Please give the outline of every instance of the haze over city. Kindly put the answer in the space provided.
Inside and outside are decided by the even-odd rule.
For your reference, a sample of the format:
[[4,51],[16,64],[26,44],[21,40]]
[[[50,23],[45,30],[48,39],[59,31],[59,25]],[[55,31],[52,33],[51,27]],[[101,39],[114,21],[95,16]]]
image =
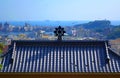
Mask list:
[[38,20],[101,20],[105,19],[110,20],[120,20],[120,8],[119,6],[120,0],[0,0],[0,10],[1,8],[0,17],[0,21],[24,21],[29,20],[33,21]]

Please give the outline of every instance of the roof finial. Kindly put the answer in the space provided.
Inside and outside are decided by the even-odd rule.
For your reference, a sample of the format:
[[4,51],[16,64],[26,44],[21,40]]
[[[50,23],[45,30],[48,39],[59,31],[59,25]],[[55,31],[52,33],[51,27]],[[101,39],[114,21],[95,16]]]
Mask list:
[[64,33],[67,33],[64,31],[64,27],[63,29],[60,25],[57,29],[56,27],[54,32],[55,36],[58,36],[58,41],[61,41],[62,40],[62,36],[64,36]]

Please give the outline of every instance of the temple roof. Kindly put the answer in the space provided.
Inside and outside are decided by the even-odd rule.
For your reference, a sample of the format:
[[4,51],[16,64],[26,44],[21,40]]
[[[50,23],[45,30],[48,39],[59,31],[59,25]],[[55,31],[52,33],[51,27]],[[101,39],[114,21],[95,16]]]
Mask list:
[[10,47],[12,48],[4,57],[1,63],[3,64],[3,68],[2,68],[1,72],[120,72],[120,57],[109,49],[108,42],[106,41],[59,41],[27,41],[23,40],[25,41],[12,41],[12,45]]

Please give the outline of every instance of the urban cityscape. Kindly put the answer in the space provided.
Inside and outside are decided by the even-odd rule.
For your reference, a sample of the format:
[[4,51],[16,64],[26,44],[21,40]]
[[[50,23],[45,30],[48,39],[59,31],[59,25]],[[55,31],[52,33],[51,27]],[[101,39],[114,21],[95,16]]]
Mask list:
[[[54,33],[53,34],[54,29],[58,26],[33,26],[27,23],[26,23],[22,26],[16,26],[12,25],[7,22],[3,23],[0,23],[0,40],[5,40],[6,37],[6,39],[17,40],[43,40],[41,39],[46,40],[52,40],[56,39]],[[69,26],[64,26],[66,32],[64,38],[64,40],[82,40],[86,39],[91,40],[89,39],[94,40],[99,40],[108,39],[107,35],[111,32],[112,32],[113,29],[111,29],[115,26],[109,26],[111,25],[108,20],[105,24],[104,20],[100,21],[102,20],[98,21],[93,21],[90,26],[84,26],[84,24]],[[100,25],[97,23],[103,24],[105,25],[98,26]],[[93,25],[94,27],[97,26],[97,28],[92,28]],[[107,23],[109,24],[107,25],[106,23]],[[90,23],[85,23],[88,24]],[[112,39],[111,37],[110,39]],[[95,24],[97,25],[94,25]]]

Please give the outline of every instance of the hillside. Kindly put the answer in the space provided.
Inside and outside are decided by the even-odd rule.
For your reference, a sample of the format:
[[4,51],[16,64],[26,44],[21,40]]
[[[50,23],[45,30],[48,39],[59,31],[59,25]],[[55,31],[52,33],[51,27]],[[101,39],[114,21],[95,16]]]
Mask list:
[[95,20],[97,21],[88,22],[90,23],[81,24],[73,25],[76,27],[80,26],[81,27],[88,29],[101,29],[111,27],[111,22],[108,20]]
[[[101,37],[104,37],[104,39],[110,39],[108,40],[120,38],[120,25],[116,25],[115,27],[115,25],[111,25],[111,22],[108,20],[95,20],[97,21],[88,22],[90,23],[80,24],[74,25],[75,28],[80,29],[78,28],[83,28],[93,32],[96,33],[97,33],[103,36]],[[97,36],[99,36],[98,34]],[[78,33],[79,33],[79,32],[78,31]]]

